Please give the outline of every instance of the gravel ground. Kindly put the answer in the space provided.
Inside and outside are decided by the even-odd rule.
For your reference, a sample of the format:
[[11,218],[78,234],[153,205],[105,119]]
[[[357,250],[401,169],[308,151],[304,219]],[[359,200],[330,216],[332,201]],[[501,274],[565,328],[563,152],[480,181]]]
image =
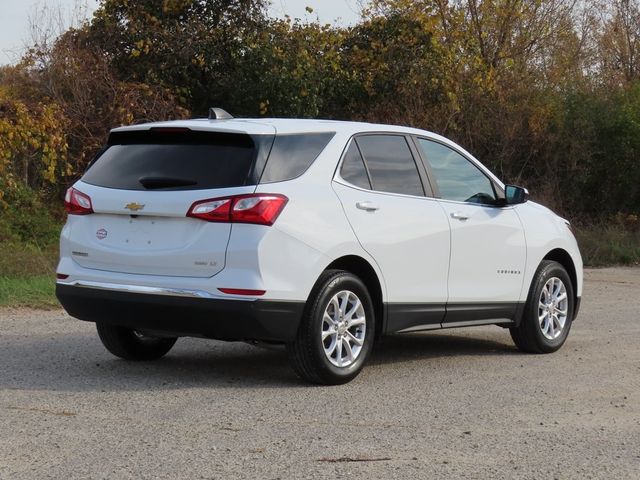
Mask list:
[[587,271],[582,311],[564,347],[554,355],[522,355],[514,349],[508,331],[493,326],[391,337],[379,345],[365,371],[352,383],[337,387],[312,387],[299,382],[287,365],[284,352],[198,339],[181,339],[167,357],[155,363],[128,363],[111,357],[100,344],[92,324],[73,320],[61,311],[0,310],[0,479],[42,478],[256,478],[260,479],[345,478],[598,478],[607,479],[640,478],[640,269],[617,268]]

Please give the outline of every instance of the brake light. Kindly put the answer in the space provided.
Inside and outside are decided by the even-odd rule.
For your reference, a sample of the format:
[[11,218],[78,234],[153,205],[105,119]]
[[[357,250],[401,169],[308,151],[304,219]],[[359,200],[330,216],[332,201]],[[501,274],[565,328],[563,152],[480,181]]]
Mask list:
[[149,129],[151,132],[168,133],[190,133],[191,129],[190,128],[182,127],[153,127]]
[[286,196],[279,194],[266,194],[260,193],[203,200],[194,203],[187,212],[187,216],[211,222],[246,223],[270,226],[274,223],[288,201]]
[[91,200],[89,196],[71,187],[66,191],[64,205],[67,214],[80,215],[84,215],[93,213],[92,204]]

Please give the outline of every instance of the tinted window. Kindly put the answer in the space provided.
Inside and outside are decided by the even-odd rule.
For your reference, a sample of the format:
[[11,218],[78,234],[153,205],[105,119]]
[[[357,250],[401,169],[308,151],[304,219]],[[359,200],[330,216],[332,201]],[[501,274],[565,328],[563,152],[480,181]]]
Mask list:
[[450,148],[438,143],[423,139],[419,139],[419,143],[424,152],[433,172],[442,199],[485,204],[493,203],[496,199],[492,183],[489,178],[467,159]]
[[340,176],[346,181],[356,186],[366,189],[371,189],[371,185],[368,177],[362,157],[355,142],[352,141],[345,155],[340,172]]
[[254,141],[248,135],[230,134],[213,134],[200,132],[173,134],[148,131],[112,134],[107,147],[99,157],[92,163],[82,178],[84,182],[103,187],[132,190],[185,190],[219,188],[246,185],[255,155]]
[[424,192],[417,168],[409,147],[404,137],[396,135],[367,135],[357,137],[357,143],[366,163],[371,179],[372,186],[374,190],[394,193],[398,193],[410,195],[423,196]]
[[266,183],[283,181],[292,179],[301,175],[307,170],[333,137],[336,133],[331,132],[327,133],[297,134],[281,135],[277,135],[275,139],[263,174],[260,183]]

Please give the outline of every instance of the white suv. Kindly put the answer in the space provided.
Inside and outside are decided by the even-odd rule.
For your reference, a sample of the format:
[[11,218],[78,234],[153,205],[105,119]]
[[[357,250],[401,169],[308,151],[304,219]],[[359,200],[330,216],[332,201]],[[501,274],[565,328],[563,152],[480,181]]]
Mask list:
[[65,203],[69,215],[61,236],[61,257],[57,272],[57,297],[71,316],[96,323],[99,336],[109,352],[129,360],[149,360],[164,356],[180,336],[285,344],[295,371],[307,381],[329,384],[345,383],[357,375],[369,356],[375,339],[383,335],[455,327],[493,324],[509,328],[517,347],[528,352],[553,352],[564,343],[579,307],[583,283],[582,260],[568,222],[542,206],[527,200],[527,190],[504,184],[460,146],[436,134],[408,127],[336,121],[277,119],[234,119],[220,109],[213,109],[209,119],[154,123],[113,129],[105,148],[67,193]]

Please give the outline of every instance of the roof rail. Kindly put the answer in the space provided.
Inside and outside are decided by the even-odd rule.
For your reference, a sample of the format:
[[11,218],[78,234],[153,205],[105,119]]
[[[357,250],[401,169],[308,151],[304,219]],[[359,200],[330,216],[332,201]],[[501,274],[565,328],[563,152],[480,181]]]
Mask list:
[[210,120],[225,119],[233,119],[234,117],[226,111],[224,109],[212,107],[209,110],[209,115],[208,119]]

